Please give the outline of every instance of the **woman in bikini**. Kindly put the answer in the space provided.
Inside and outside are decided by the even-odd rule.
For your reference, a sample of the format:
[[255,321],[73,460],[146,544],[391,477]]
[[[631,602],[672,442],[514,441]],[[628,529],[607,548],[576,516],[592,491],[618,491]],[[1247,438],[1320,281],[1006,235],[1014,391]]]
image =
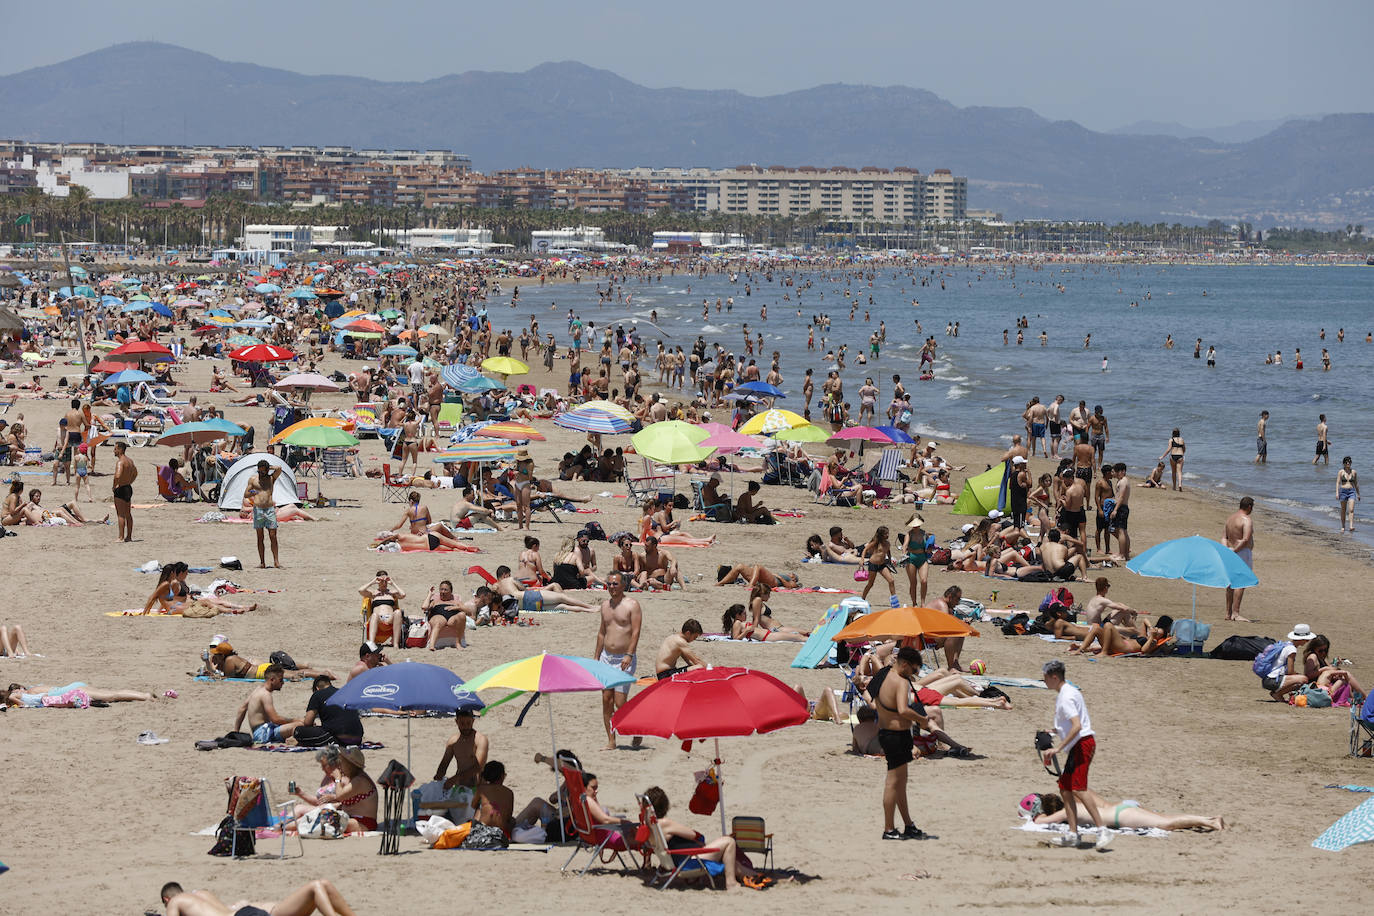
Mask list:
[[532,510],[531,505],[534,482],[534,462],[529,452],[522,448],[516,455],[515,467],[512,476],[512,486],[515,495],[517,528],[522,527],[530,531],[532,524]]
[[[83,682],[74,682],[60,687],[48,687],[44,685],[24,685],[12,682],[6,689],[0,691],[0,707],[22,708],[71,707],[79,702],[83,705],[92,704],[106,705],[119,702],[148,702],[158,700],[157,694],[140,691],[91,687]],[[163,693],[165,697],[176,699],[176,692],[170,690]]]
[[637,588],[643,588],[647,577],[643,557],[634,552],[634,539],[626,533],[617,542],[620,551],[612,559],[612,571],[622,573],[625,577],[627,583]]
[[439,584],[437,589],[431,588],[421,610],[429,624],[429,635],[427,647],[430,651],[437,651],[437,640],[446,632],[453,633],[461,647],[467,648],[465,633],[468,620],[466,610],[454,595],[452,581],[443,579]]
[[890,606],[897,607],[899,602],[895,593],[895,580],[892,574],[891,547],[889,541],[889,532],[887,526],[879,526],[871,539],[861,551],[861,557],[865,562],[868,575],[861,597],[866,600],[868,594],[876,582],[876,577],[881,574],[890,591]]
[[0,513],[0,524],[14,526],[26,524],[31,525],[41,524],[41,511],[29,505],[28,501],[24,498],[24,484],[22,480],[16,479],[10,482],[10,488],[4,500],[3,509]]
[[[60,523],[68,526],[79,527],[91,522],[80,513],[75,503],[68,503],[49,509],[41,505],[42,491],[35,488],[29,491],[28,501],[30,510],[26,516],[30,525],[35,524],[33,510],[37,510],[39,525]],[[108,521],[108,514],[101,520],[102,524]]]
[[403,474],[407,464],[413,461],[416,475],[419,473],[418,464],[420,453],[419,419],[413,410],[407,410],[400,425],[401,431],[402,451],[400,465],[400,470]]
[[733,640],[781,641],[804,642],[808,637],[788,628],[780,628],[775,631],[764,625],[756,625],[748,620],[748,611],[744,604],[735,604],[726,609],[722,617],[723,630]]
[[704,538],[691,537],[682,530],[680,523],[673,520],[671,498],[646,503],[640,522],[640,539],[642,543],[651,533],[659,538],[659,543],[665,546],[704,547],[713,546],[716,540],[715,536]]
[[[219,613],[238,614],[256,610],[259,604],[241,605],[226,601],[212,594],[193,596],[185,579],[189,573],[189,565],[178,561],[163,566],[160,572],[159,582],[145,603],[142,614],[183,615],[188,607],[199,606],[212,609],[215,613],[204,616],[214,616]],[[154,604],[159,608],[154,611]]]
[[914,515],[906,522],[905,554],[899,565],[905,566],[908,579],[910,599],[913,607],[924,607],[928,586],[928,570],[930,555],[927,549],[927,535],[923,528],[924,521],[920,515]]
[[[1076,793],[1080,798],[1089,797],[1096,807],[1110,822],[1107,826],[1113,829],[1125,828],[1142,829],[1153,828],[1167,831],[1184,830],[1213,831],[1225,829],[1224,818],[1193,815],[1165,815],[1146,809],[1137,801],[1129,799],[1113,804],[1090,788]],[[1022,799],[1021,810],[1039,824],[1066,823],[1066,816],[1063,801],[1059,794],[1031,794]],[[1080,822],[1091,822],[1087,809],[1080,801],[1078,813]]]
[[365,758],[363,751],[355,745],[339,749],[337,762],[333,770],[334,788],[327,791],[322,786],[316,795],[316,805],[333,804],[350,817],[344,832],[351,833],[361,833],[376,830],[378,825],[379,798],[376,785],[364,770]]
[[390,530],[395,531],[405,526],[409,525],[409,533],[416,535],[425,535],[428,531],[428,527],[432,521],[429,510],[421,503],[421,496],[418,491],[412,490],[407,495],[408,502],[402,518]]
[[1307,643],[1302,650],[1303,673],[1313,685],[1331,690],[1343,681],[1348,683],[1352,691],[1352,703],[1357,698],[1361,698],[1366,694],[1346,669],[1329,663],[1328,656],[1330,649],[1329,639],[1320,633]]
[[540,553],[540,542],[536,537],[526,535],[524,539],[524,548],[519,555],[517,565],[516,580],[523,586],[539,586],[550,581],[551,577],[543,565]]
[[367,640],[380,645],[384,642],[378,635],[384,625],[389,627],[392,646],[399,649],[402,645],[403,616],[399,607],[399,601],[405,598],[405,592],[391,580],[386,570],[378,570],[374,578],[358,589],[358,594],[369,602]]
[[806,550],[809,558],[819,558],[821,562],[856,565],[861,562],[860,558],[852,552],[826,541],[818,534],[813,534],[807,539]]
[[1186,449],[1186,444],[1181,436],[1180,429],[1174,428],[1169,442],[1160,458],[1162,461],[1166,456],[1170,462],[1171,484],[1171,489],[1181,491],[1182,468]]
[[[294,818],[299,819],[321,804],[322,798],[333,793],[336,785],[335,772],[337,768],[341,750],[337,745],[330,745],[315,751],[314,756],[322,771],[321,781],[315,792],[308,794],[298,787],[291,793],[306,803],[295,805]],[[294,822],[287,827],[288,832],[293,832]]]
[[742,564],[729,567],[721,566],[718,570],[717,586],[737,583],[742,578],[750,589],[757,582],[763,582],[771,588],[797,589],[801,587],[799,577],[790,573],[775,574],[761,565],[751,564]]
[[1349,455],[1342,459],[1342,466],[1337,473],[1338,500],[1341,517],[1341,524],[1343,531],[1346,529],[1348,516],[1348,528],[1352,533],[1355,529],[1355,504],[1360,498],[1358,479],[1357,474],[1352,467],[1352,459]]
[[1172,650],[1175,640],[1171,635],[1174,619],[1168,615],[1161,615],[1144,637],[1124,627],[1119,627],[1111,622],[1091,625],[1080,643],[1070,646],[1069,653],[1089,652],[1094,642],[1100,643],[1099,653],[1102,657],[1129,654],[1139,654],[1146,655],[1164,653]]

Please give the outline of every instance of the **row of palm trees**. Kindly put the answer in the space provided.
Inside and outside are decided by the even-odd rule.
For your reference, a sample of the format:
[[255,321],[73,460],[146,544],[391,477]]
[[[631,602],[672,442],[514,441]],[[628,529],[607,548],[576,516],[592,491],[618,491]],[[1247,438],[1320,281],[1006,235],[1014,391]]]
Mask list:
[[492,230],[494,241],[527,249],[532,231],[582,225],[601,227],[609,240],[648,248],[655,230],[735,232],[755,243],[771,246],[857,244],[873,247],[935,248],[985,246],[1007,250],[1046,250],[1141,247],[1190,248],[1227,241],[1226,229],[1175,224],[1021,223],[927,222],[888,227],[869,221],[835,221],[818,212],[792,217],[669,211],[642,213],[468,207],[410,208],[344,203],[301,208],[231,196],[212,196],[200,207],[135,198],[96,201],[79,185],[65,197],[53,197],[33,188],[21,194],[0,195],[0,243],[89,242],[179,248],[232,247],[247,223],[344,226],[355,240],[383,243],[405,228],[480,226]]

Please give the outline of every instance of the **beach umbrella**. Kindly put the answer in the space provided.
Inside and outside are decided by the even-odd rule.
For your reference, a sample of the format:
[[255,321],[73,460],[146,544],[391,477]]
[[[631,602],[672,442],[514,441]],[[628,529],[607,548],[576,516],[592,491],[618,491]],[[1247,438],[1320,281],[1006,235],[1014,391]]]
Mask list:
[[246,435],[246,430],[226,421],[222,424],[207,421],[186,423],[169,428],[156,441],[156,445],[177,447],[192,444],[206,443],[234,436]]
[[135,369],[122,369],[109,375],[103,380],[102,384],[113,385],[136,384],[142,382],[150,382],[155,380],[154,376],[141,370]]
[[922,607],[897,607],[883,610],[865,615],[853,621],[832,637],[832,641],[845,642],[892,638],[913,638],[924,636],[939,638],[978,636],[978,631],[951,614],[934,609]]
[[862,426],[852,426],[840,430],[827,439],[826,443],[834,447],[848,448],[862,454],[864,445],[869,442],[886,445],[892,441],[886,434],[872,427]]
[[770,409],[757,414],[739,428],[738,432],[748,435],[766,434],[809,425],[809,421],[803,417],[793,412],[781,409]]
[[166,318],[173,318],[173,313],[171,308],[164,304],[160,303],[152,303],[150,309],[160,316]]
[[[716,767],[720,765],[719,739],[765,733],[805,723],[810,719],[808,704],[799,694],[777,678],[756,670],[734,667],[708,668],[676,674],[652,684],[625,703],[611,718],[612,729],[618,734],[632,736],[652,736],[685,740],[714,739]],[[722,787],[720,802],[723,832],[725,828],[725,801]]]
[[446,335],[450,333],[447,329],[439,325],[431,323],[423,325],[419,328],[420,333],[431,334]]
[[297,422],[281,430],[269,439],[269,444],[274,445],[279,443],[288,436],[301,429],[316,426],[332,426],[349,432],[353,425],[351,421],[336,417],[311,417]]
[[304,287],[298,287],[289,293],[286,297],[301,300],[314,300],[320,297],[314,291]]
[[468,393],[476,393],[481,391],[490,390],[504,389],[505,385],[501,382],[485,376],[478,375],[463,382],[458,386],[458,390]]
[[241,334],[234,334],[225,339],[225,345],[234,348],[246,347],[264,343],[261,339],[251,335]]
[[265,294],[280,293],[283,289],[276,284],[263,282],[265,283],[260,283],[253,287],[256,292]]
[[168,348],[155,342],[136,340],[126,343],[114,349],[107,355],[107,359],[115,361],[126,362],[159,361],[174,361],[174,356]]
[[444,384],[452,388],[459,389],[463,382],[479,377],[480,373],[476,368],[465,365],[454,364],[445,366],[440,370],[440,376]]
[[715,448],[699,444],[709,435],[703,430],[684,421],[664,421],[646,426],[630,438],[637,453],[649,460],[664,465],[694,464],[705,460],[715,453]]
[[823,442],[829,438],[829,434],[821,428],[813,425],[804,426],[781,430],[769,435],[769,437],[779,441],[800,442]]
[[340,390],[340,386],[329,378],[321,374],[312,372],[296,373],[286,376],[274,383],[273,387],[280,390],[302,390],[316,392],[327,392]]
[[721,454],[733,453],[746,448],[759,448],[762,444],[758,439],[736,432],[727,425],[711,422],[698,424],[698,428],[707,432],[707,438],[701,440],[698,444],[715,448]]
[[173,306],[179,308],[203,308],[205,303],[195,299],[187,298],[182,298],[173,302]]
[[435,454],[433,458],[434,463],[473,462],[492,462],[513,460],[518,448],[509,442],[493,439],[475,439],[466,442],[456,443],[443,451]]
[[87,372],[92,373],[111,373],[120,371],[124,368],[124,364],[106,360],[102,360],[92,364],[87,368]]
[[514,441],[545,441],[546,437],[529,425],[516,422],[499,422],[486,425],[476,431],[476,435],[483,437],[503,439]]
[[784,392],[775,386],[761,381],[750,381],[736,386],[735,391],[746,392],[771,398],[785,398]]
[[[339,426],[329,425],[314,425],[301,427],[284,436],[281,441],[287,445],[306,448],[318,449],[349,447],[359,445],[359,439]],[[322,476],[323,460],[315,461],[317,473],[317,499],[322,495]]]
[[528,365],[515,358],[498,356],[485,359],[480,365],[483,370],[506,376],[527,374],[530,370]]
[[632,429],[631,423],[619,417],[600,410],[582,407],[559,414],[553,418],[553,422],[562,428],[596,434],[611,435],[627,433]]
[[[1244,588],[1257,586],[1260,582],[1247,563],[1235,551],[1212,539],[1195,535],[1159,543],[1126,563],[1127,569],[1146,577],[1180,579],[1193,585],[1192,608],[1193,634],[1196,633],[1197,608],[1196,597],[1198,585],[1214,588]],[[1200,643],[1193,641],[1192,648],[1200,650]]]
[[379,334],[384,333],[386,329],[381,325],[374,321],[366,319],[356,319],[345,325],[343,329],[346,333],[350,332],[357,333],[370,333]]
[[294,352],[288,349],[268,344],[258,344],[239,348],[230,352],[229,358],[236,361],[257,362],[272,362],[287,361],[295,358]]
[[[635,677],[620,668],[589,658],[545,653],[496,666],[474,677],[466,686],[473,692],[498,688],[515,691],[511,696],[517,696],[523,693],[546,694],[576,692],[595,692],[615,688],[634,683]],[[557,758],[557,745],[551,699],[548,704],[551,745],[554,749],[552,757]],[[555,795],[559,775],[555,770]],[[558,801],[561,821],[561,796]]]
[[915,444],[915,439],[902,430],[894,426],[889,425],[874,426],[873,428],[887,435],[890,440],[893,444],[906,445]]
[[122,306],[121,311],[126,314],[139,312],[151,309],[152,305],[151,301],[145,299],[143,300],[130,301]]
[[418,351],[414,348],[407,345],[398,344],[386,347],[381,350],[380,354],[386,356],[394,356],[413,357],[418,355]]
[[[354,710],[388,709],[400,712],[421,711],[455,713],[462,711],[478,711],[486,705],[468,688],[457,674],[441,666],[407,661],[378,666],[353,677],[328,700],[328,704]],[[407,769],[411,764],[411,717],[406,715],[407,733]]]
[[390,320],[400,317],[401,313],[395,309],[386,309],[379,312],[380,317]]
[[635,417],[628,409],[614,402],[602,399],[596,399],[579,404],[576,409],[587,409],[598,410],[619,417],[628,422],[633,422]]

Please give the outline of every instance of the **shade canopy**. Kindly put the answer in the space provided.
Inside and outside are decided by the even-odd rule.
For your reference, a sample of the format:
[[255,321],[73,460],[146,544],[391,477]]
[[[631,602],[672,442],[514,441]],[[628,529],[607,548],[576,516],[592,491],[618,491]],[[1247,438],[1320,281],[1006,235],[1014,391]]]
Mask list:
[[949,613],[926,607],[898,607],[867,614],[851,622],[832,637],[832,641],[843,642],[892,638],[911,638],[923,636],[938,638],[978,636],[978,631]]
[[802,724],[810,718],[807,702],[787,685],[771,675],[747,668],[724,667],[701,669],[680,673],[655,683],[630,699],[612,717],[612,728],[620,735],[651,736],[689,740],[751,735]]
[[432,711],[454,713],[460,710],[479,710],[485,705],[454,672],[440,666],[407,661],[373,668],[354,677],[327,700],[328,704],[351,709],[371,709],[380,708],[398,711]]

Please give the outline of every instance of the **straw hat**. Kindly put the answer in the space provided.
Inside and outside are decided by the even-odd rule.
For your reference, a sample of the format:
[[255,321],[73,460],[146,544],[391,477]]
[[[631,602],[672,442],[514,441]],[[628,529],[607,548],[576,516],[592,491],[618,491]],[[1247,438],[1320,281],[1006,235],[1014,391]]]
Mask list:
[[515,454],[515,462],[531,461],[533,460],[529,451],[525,448],[520,448]]
[[349,761],[353,765],[360,770],[365,769],[365,757],[363,752],[358,746],[349,746],[341,749],[340,754],[341,759]]

